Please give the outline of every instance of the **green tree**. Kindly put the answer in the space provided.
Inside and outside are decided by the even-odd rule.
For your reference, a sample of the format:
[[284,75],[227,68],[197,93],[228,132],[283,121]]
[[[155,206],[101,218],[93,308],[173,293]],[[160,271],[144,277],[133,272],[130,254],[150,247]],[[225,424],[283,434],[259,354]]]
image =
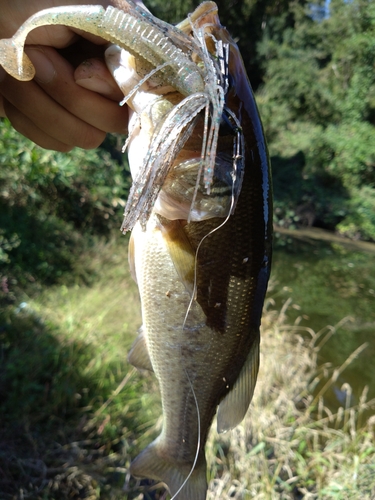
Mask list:
[[121,158],[115,159],[114,138],[108,138],[104,146],[94,151],[85,151],[78,149],[66,154],[43,150],[17,133],[6,120],[0,120],[0,282],[8,282],[3,288],[4,294],[16,282],[22,286],[32,283],[54,283],[75,268],[82,247],[90,244],[91,238],[95,235],[108,236],[114,228],[120,228],[122,207],[126,199],[130,181],[127,163]]
[[[311,14],[311,4],[307,9],[295,2],[292,6],[294,25],[285,29],[281,38],[266,35],[259,45],[259,53],[263,54],[265,71],[264,84],[258,93],[258,99],[273,160],[275,184],[276,210],[279,222],[309,221],[303,214],[304,209],[310,214],[310,222],[339,231],[353,237],[375,240],[375,128],[375,4],[370,0],[332,0],[328,17],[318,22]],[[288,187],[285,191],[285,176],[289,179]],[[293,168],[297,160],[298,168]]]
[[[215,0],[218,7],[221,23],[227,28],[238,44],[253,87],[255,90],[262,81],[264,71],[263,64],[263,55],[258,53],[257,46],[267,31],[267,36],[281,36],[282,31],[288,26],[292,26],[294,21],[290,6],[294,2],[291,0]],[[170,23],[176,23],[182,20],[200,4],[201,0],[171,0],[167,3],[163,0],[145,0],[147,7],[158,17]],[[299,4],[304,5],[308,2],[304,0],[300,0]]]

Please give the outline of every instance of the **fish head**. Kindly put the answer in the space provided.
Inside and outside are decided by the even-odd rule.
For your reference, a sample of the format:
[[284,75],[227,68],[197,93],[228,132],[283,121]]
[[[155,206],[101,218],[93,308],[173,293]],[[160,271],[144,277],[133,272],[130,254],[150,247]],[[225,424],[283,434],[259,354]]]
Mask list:
[[218,58],[218,44],[228,47],[227,63],[228,87],[226,93],[226,101],[230,109],[236,113],[237,108],[241,106],[240,102],[246,100],[246,95],[250,86],[249,81],[240,51],[235,41],[228,31],[221,23],[219,17],[218,8],[215,2],[207,1],[202,3],[183,21],[176,26],[186,34],[193,36],[194,33],[199,33],[200,38],[204,38],[207,49],[214,58]]

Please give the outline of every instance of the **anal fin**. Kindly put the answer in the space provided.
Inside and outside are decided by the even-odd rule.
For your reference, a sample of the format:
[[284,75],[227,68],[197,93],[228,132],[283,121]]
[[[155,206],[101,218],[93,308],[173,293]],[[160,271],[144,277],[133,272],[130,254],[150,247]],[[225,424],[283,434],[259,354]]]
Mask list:
[[238,377],[232,389],[220,403],[217,414],[217,432],[222,433],[232,429],[238,425],[243,419],[247,411],[252,399],[256,383],[259,366],[259,345],[260,341],[258,336],[253,345]]

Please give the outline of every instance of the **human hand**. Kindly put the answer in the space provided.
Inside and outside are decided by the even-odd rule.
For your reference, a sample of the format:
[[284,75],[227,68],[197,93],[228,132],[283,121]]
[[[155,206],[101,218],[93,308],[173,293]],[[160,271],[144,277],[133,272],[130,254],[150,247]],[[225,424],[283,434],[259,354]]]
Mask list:
[[[105,65],[102,56],[107,42],[97,37],[61,26],[48,26],[32,31],[27,39],[26,51],[36,69],[36,77],[30,82],[21,82],[11,78],[0,66],[0,116],[7,116],[16,130],[44,148],[62,151],[68,151],[76,146],[87,149],[97,147],[104,139],[107,132],[125,133],[127,126],[127,108],[117,105],[123,96]],[[60,5],[93,4],[92,0],[0,0],[0,38],[10,38],[25,20],[39,10]],[[121,0],[94,0],[105,7],[111,5],[121,8]]]

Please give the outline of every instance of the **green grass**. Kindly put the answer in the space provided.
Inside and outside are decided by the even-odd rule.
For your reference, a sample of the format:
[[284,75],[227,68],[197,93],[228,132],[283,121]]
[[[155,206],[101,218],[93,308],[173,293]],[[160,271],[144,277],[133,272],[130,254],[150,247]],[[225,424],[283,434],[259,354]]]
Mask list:
[[[44,288],[39,294],[22,297],[22,304],[8,305],[1,310],[0,335],[0,500],[28,498],[46,500],[64,500],[69,498],[117,500],[151,498],[144,488],[127,474],[130,460],[160,432],[160,405],[153,376],[140,374],[127,364],[127,352],[141,323],[138,293],[128,271],[126,238],[118,238],[106,244],[98,242],[95,248],[81,256],[81,266],[91,269],[90,285],[74,284]],[[261,351],[261,369],[253,403],[245,421],[230,433],[218,436],[213,425],[207,446],[210,485],[207,499],[369,499],[375,498],[375,484],[374,411],[375,401],[366,402],[366,390],[356,406],[351,406],[350,387],[343,387],[347,394],[345,405],[334,411],[324,405],[324,395],[351,359],[341,367],[317,366],[319,347],[336,330],[332,327],[318,334],[297,324],[287,325],[287,306],[280,312],[274,311],[272,301],[268,299],[264,314]]]
[[153,426],[160,411],[152,380],[137,373],[127,362],[127,352],[141,323],[138,293],[128,271],[126,238],[106,244],[98,243],[95,250],[82,256],[82,261],[90,259],[89,265],[95,272],[90,286],[78,285],[49,287],[36,296],[24,297],[22,303],[2,309],[0,337],[2,364],[0,370],[0,469],[4,472],[0,479],[0,498],[12,498],[15,493],[33,498],[69,498],[75,490],[84,498],[112,498],[113,491],[121,490],[125,476],[125,468],[131,459],[151,438],[155,433]]

